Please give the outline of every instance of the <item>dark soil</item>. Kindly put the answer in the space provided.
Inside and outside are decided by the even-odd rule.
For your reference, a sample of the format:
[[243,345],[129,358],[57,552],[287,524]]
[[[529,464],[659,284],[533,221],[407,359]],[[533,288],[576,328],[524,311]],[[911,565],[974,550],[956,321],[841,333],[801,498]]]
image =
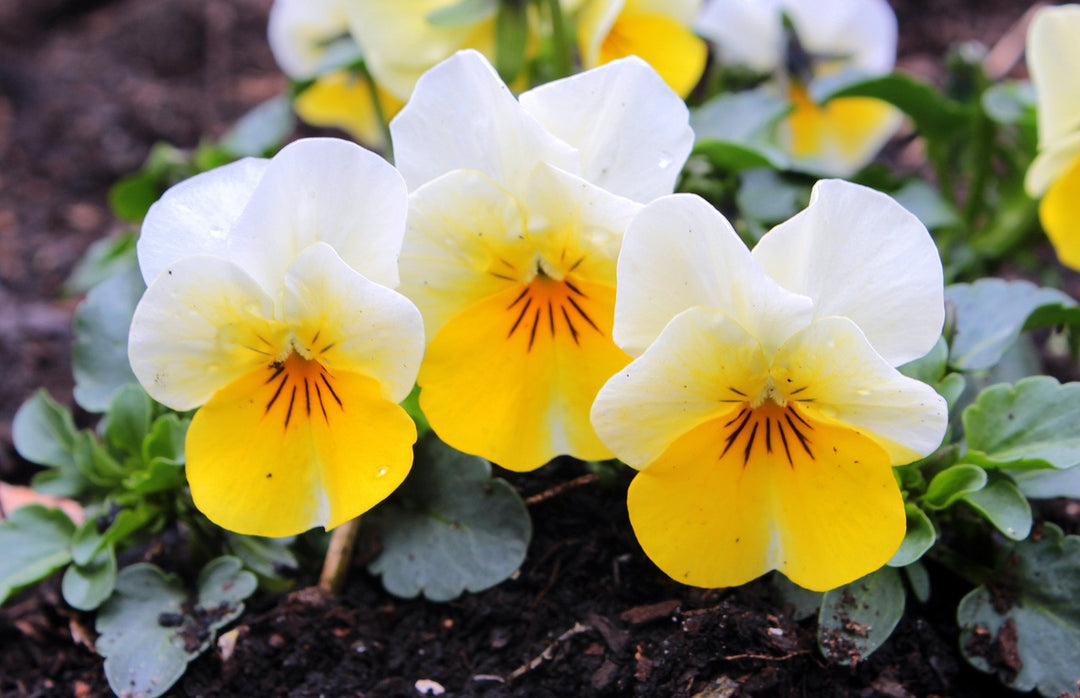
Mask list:
[[[291,594],[255,598],[236,627],[235,644],[199,658],[172,693],[182,696],[415,696],[436,681],[449,695],[528,696],[788,696],[987,696],[1003,692],[998,682],[973,670],[958,655],[955,605],[967,588],[942,570],[932,569],[935,596],[927,607],[912,600],[897,633],[874,656],[851,667],[827,666],[816,648],[813,620],[795,621],[764,579],[738,589],[710,591],[682,587],[658,571],[642,554],[627,524],[624,475],[614,487],[584,487],[531,506],[536,532],[524,567],[515,578],[489,591],[444,604],[393,598],[358,565],[342,598],[328,598],[303,578]],[[62,282],[88,245],[118,227],[106,208],[106,188],[120,176],[139,167],[155,140],[187,147],[222,133],[241,113],[284,87],[264,40],[267,0],[0,0],[0,366],[0,481],[26,482],[34,470],[13,453],[10,417],[31,391],[42,385],[70,405],[70,321],[76,300],[58,298]],[[90,651],[92,619],[65,609],[54,582],[24,593],[0,610],[0,696],[108,696],[99,658]],[[902,65],[939,80],[941,57],[949,43],[972,38],[994,43],[1030,5],[1006,0],[941,3],[894,0],[902,30]],[[572,462],[558,462],[534,474],[507,476],[527,496],[580,475]],[[1062,504],[1059,518],[1077,520]]]

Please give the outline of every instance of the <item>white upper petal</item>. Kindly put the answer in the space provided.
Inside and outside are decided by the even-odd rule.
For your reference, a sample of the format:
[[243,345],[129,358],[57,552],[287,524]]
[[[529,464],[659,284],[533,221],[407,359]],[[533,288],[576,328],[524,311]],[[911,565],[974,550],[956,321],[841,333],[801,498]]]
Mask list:
[[457,169],[477,169],[513,192],[521,192],[526,178],[538,162],[545,161],[570,172],[577,169],[578,154],[569,146],[550,134],[533,118],[525,112],[490,64],[479,52],[468,50],[459,52],[430,70],[419,80],[409,102],[390,124],[396,163],[411,191],[446,172]]
[[709,0],[696,21],[695,27],[699,34],[716,45],[720,60],[726,64],[741,64],[761,73],[771,72],[778,67],[783,58],[784,44],[781,17],[781,0]]
[[1076,69],[1080,62],[1080,5],[1067,5],[1059,7],[1047,7],[1040,10],[1033,19],[1028,32],[1026,57],[1032,81],[1036,91],[1039,145],[1041,150],[1051,147],[1058,141],[1080,129],[1080,82],[1076,77]]
[[183,258],[200,254],[226,257],[232,229],[266,170],[270,160],[247,158],[197,175],[174,185],[150,208],[144,220],[137,246],[138,259],[144,279],[148,286],[169,265]]
[[278,64],[286,74],[295,79],[307,79],[315,76],[317,67],[325,52],[325,45],[332,40],[348,32],[343,0],[275,0],[270,12],[268,26],[268,36],[271,49]]
[[944,319],[943,273],[938,251],[926,228],[916,217],[886,195],[866,187],[838,180],[824,180],[814,186],[808,208],[764,235],[751,254],[764,270],[787,290],[813,298],[815,318],[841,315],[854,321],[885,360],[896,366],[922,356],[932,348],[940,335]]
[[1039,153],[1028,169],[1025,179],[1025,190],[1033,197],[1041,197],[1049,189],[1050,185],[1070,167],[1080,154],[1080,129],[1078,131],[1061,138]]
[[326,138],[299,140],[285,147],[274,157],[235,226],[231,259],[243,266],[274,295],[283,280],[285,272],[305,248],[319,241],[329,243],[347,264],[376,283],[391,287],[398,283],[397,261],[403,239],[407,204],[407,192],[403,181],[394,168],[377,155],[345,140]]
[[218,257],[193,256],[171,263],[148,288],[135,310],[130,329],[128,354],[132,369],[141,384],[154,399],[176,410],[187,410],[203,404],[216,392],[255,368],[269,364],[281,350],[281,337],[272,321],[273,303],[259,285],[238,266]]
[[366,278],[343,261],[332,247],[324,243],[318,243],[306,249],[289,269],[286,279],[284,301],[285,320],[291,328],[316,328],[320,335],[317,344],[330,346],[316,359],[328,368],[356,372],[374,378],[382,384],[385,397],[394,402],[402,401],[413,388],[424,350],[424,334],[421,316],[415,305],[401,294]]
[[780,350],[772,367],[773,378],[778,384],[803,388],[797,397],[801,400],[813,400],[805,404],[810,412],[855,427],[876,441],[889,452],[894,465],[906,464],[928,454],[939,446],[947,428],[948,417],[946,401],[927,384],[904,376],[881,359],[856,325],[847,318],[831,317],[818,320],[791,338]]
[[541,86],[520,95],[521,106],[550,132],[580,151],[581,173],[584,178],[618,195],[644,203],[673,191],[676,179],[693,145],[694,138],[685,104],[652,67],[636,56],[617,60],[595,69]]
[[726,219],[707,202],[695,195],[677,194],[658,199],[645,207],[631,223],[624,237],[622,250],[618,263],[618,279],[613,336],[617,344],[632,356],[640,355],[656,338],[671,319],[688,308],[702,306],[720,310],[737,322],[759,341],[768,356],[790,336],[810,322],[813,304],[810,299],[784,289],[763,272]]
[[898,30],[895,14],[886,0],[782,0],[783,8],[790,17],[803,47],[812,54],[838,57],[837,63],[872,74],[889,73],[895,62]]

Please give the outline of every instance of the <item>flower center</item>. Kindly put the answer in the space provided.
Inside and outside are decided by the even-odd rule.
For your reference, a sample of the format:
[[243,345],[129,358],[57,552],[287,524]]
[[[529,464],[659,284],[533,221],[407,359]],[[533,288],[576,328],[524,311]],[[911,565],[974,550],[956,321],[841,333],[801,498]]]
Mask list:
[[268,416],[273,413],[283,421],[284,428],[288,429],[295,416],[301,413],[309,418],[315,410],[328,424],[333,410],[344,411],[344,405],[333,384],[334,380],[329,370],[318,361],[306,358],[294,351],[283,360],[273,362],[266,367],[271,373],[264,383],[273,391],[266,404],[264,414]]
[[795,458],[801,457],[801,453],[814,460],[813,425],[801,415],[795,403],[782,405],[770,400],[757,406],[748,402],[742,404],[741,409],[722,426],[726,434],[721,458],[732,452],[741,454],[744,468],[755,457],[776,455],[784,458],[790,467],[794,467]]
[[595,317],[598,311],[590,297],[569,278],[555,280],[542,273],[526,285],[506,308],[508,315],[513,318],[507,334],[507,340],[520,335],[528,336],[527,351],[531,351],[535,343],[545,335],[554,340],[560,335],[569,336],[575,345],[579,345],[582,332],[593,331],[603,335]]

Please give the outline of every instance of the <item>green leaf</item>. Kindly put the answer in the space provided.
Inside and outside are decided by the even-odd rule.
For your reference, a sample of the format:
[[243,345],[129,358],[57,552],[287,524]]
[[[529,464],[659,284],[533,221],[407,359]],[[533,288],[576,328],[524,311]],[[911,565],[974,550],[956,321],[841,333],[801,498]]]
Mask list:
[[40,389],[21,405],[13,418],[12,435],[16,451],[26,460],[39,465],[68,470],[75,468],[72,452],[78,433],[70,411],[53,400],[45,389]]
[[72,358],[75,381],[74,398],[80,406],[91,412],[101,412],[107,409],[114,395],[124,385],[137,382],[128,362],[127,353],[128,330],[135,307],[146,288],[137,266],[132,267],[93,288],[75,313]]
[[124,467],[118,462],[98,440],[92,432],[82,431],[77,439],[73,450],[76,466],[81,474],[92,484],[104,488],[110,488],[116,485],[126,474]]
[[465,590],[476,592],[490,587],[509,577],[522,563],[531,534],[531,522],[525,506],[515,490],[502,479],[491,478],[489,462],[453,450],[432,435],[418,444],[412,472],[394,495],[377,509],[372,517],[382,539],[383,551],[369,566],[370,572],[382,575],[383,586],[394,595],[411,598],[421,593],[433,601],[446,601],[457,597]]
[[957,373],[949,373],[944,379],[933,385],[936,391],[946,400],[950,414],[953,412],[959,400],[966,388],[967,380],[963,374]]
[[1013,482],[1004,476],[993,481],[981,490],[964,495],[962,499],[982,515],[1002,533],[1010,539],[1019,540],[1026,539],[1032,529],[1032,512],[1029,502]]
[[694,154],[704,156],[714,167],[727,172],[738,173],[747,170],[765,168],[782,169],[785,165],[782,159],[764,149],[756,148],[750,145],[727,141],[710,139],[696,141],[694,148]]
[[65,601],[74,608],[85,611],[90,611],[99,607],[114,591],[117,575],[117,562],[114,549],[110,546],[105,546],[90,560],[84,564],[74,563],[68,567],[62,579],[61,591]]
[[139,563],[126,568],[117,576],[115,592],[98,611],[96,626],[100,636],[95,649],[105,658],[105,674],[111,688],[117,695],[150,698],[162,695],[180,678],[189,662],[210,646],[218,629],[237,617],[243,610],[243,600],[252,594],[256,586],[254,575],[241,569],[241,562],[232,556],[212,560],[199,576],[198,600],[192,609],[187,606],[188,595],[177,575],[167,575],[154,565]]
[[903,614],[905,603],[905,593],[898,569],[885,567],[849,584],[826,592],[819,613],[818,644],[824,656],[830,661],[844,665],[853,664],[868,657],[889,638]]
[[413,420],[416,425],[418,440],[421,439],[431,430],[430,425],[419,404],[420,387],[415,384],[410,393],[401,404],[402,408],[406,411]]
[[226,543],[228,550],[242,560],[246,568],[252,571],[258,578],[260,586],[267,591],[276,592],[284,591],[295,585],[294,579],[299,569],[299,562],[290,547],[295,538],[274,539],[226,532]]
[[160,178],[149,172],[144,170],[123,177],[110,187],[108,194],[108,202],[112,211],[120,220],[132,223],[137,223],[142,221],[150,207],[162,194]]
[[[815,88],[815,98],[823,101],[840,97],[869,97],[888,102],[908,115],[914,123],[917,130],[930,139],[939,140],[950,140],[960,131],[967,127],[969,120],[969,110],[959,103],[946,98],[933,86],[901,73],[892,74],[848,82],[837,89],[823,83],[821,90]],[[820,91],[826,94],[816,94]]]
[[137,384],[130,384],[121,387],[115,394],[107,411],[104,436],[107,443],[121,452],[132,455],[141,455],[143,443],[149,431],[153,414],[153,402],[147,393]]
[[982,108],[993,121],[1003,125],[1018,124],[1035,128],[1036,124],[1036,97],[1034,89],[1030,81],[1020,81],[1012,80],[991,85],[981,95]]
[[976,465],[961,463],[950,467],[936,474],[931,481],[923,498],[922,502],[927,508],[937,510],[948,508],[959,499],[968,493],[980,491],[987,484],[988,476],[984,469]]
[[1024,328],[1029,317],[1042,306],[1053,305],[1073,306],[1076,302],[1059,290],[1038,287],[1024,280],[1008,281],[994,278],[979,280],[972,284],[955,284],[946,288],[946,301],[955,308],[956,321],[956,333],[951,345],[951,364],[959,370],[968,371],[988,368],[996,364]]
[[64,284],[64,293],[69,295],[84,294],[99,283],[137,264],[136,255],[136,245],[137,235],[131,232],[122,232],[96,241],[89,246]]
[[1003,467],[1028,469],[1049,468],[1065,469],[1080,464],[1080,383],[1061,384],[1050,376],[1036,376],[1023,379],[1014,385],[997,385],[984,390],[962,415],[967,446],[966,460],[988,467]]
[[741,215],[765,224],[770,224],[786,220],[804,207],[809,198],[809,189],[804,184],[793,182],[773,170],[762,169],[745,171],[740,175],[740,186],[735,200]]
[[1011,470],[1007,471],[1014,480],[1025,497],[1032,499],[1048,499],[1062,497],[1074,499],[1080,499],[1080,467],[1075,466],[1064,470],[1033,470],[1023,471]]
[[116,547],[122,547],[126,540],[135,533],[160,522],[161,510],[157,507],[141,502],[133,508],[121,509],[116,515],[108,529],[102,534],[101,544]]
[[178,462],[185,462],[185,439],[190,420],[171,413],[167,413],[155,419],[142,443],[142,456],[144,461],[148,462],[158,457]]
[[4,603],[15,591],[46,578],[71,561],[70,541],[76,527],[60,509],[51,509],[35,504],[16,509],[5,521],[0,521],[0,549],[3,553],[0,557],[0,604]]
[[499,6],[498,0],[460,0],[455,3],[441,7],[427,14],[425,18],[427,23],[437,27],[452,28],[467,26],[477,23],[494,16]]
[[937,539],[937,533],[928,516],[917,506],[908,502],[905,507],[906,517],[906,531],[905,536],[899,548],[887,564],[891,567],[903,567],[915,563],[928,551],[932,548]]
[[793,611],[793,620],[800,621],[815,616],[819,611],[825,593],[805,589],[792,582],[785,575],[778,573],[774,573],[771,577],[772,585],[780,599],[783,603],[792,605]]
[[929,600],[931,593],[931,584],[929,575],[924,565],[920,562],[915,562],[902,568],[908,580],[912,592],[921,603],[925,603]]
[[286,95],[277,95],[257,105],[240,118],[232,128],[222,137],[220,144],[224,149],[237,157],[263,157],[274,153],[284,144],[296,126],[296,118],[293,113],[291,103]]
[[[692,110],[690,114],[690,122],[697,142],[719,141],[768,148],[768,137],[771,127],[791,109],[789,102],[774,89],[762,87],[755,89],[723,94]],[[784,159],[783,155],[775,149],[768,156]]]
[[528,42],[528,20],[526,3],[521,0],[505,0],[498,4],[495,26],[495,68],[505,83],[511,84],[518,78],[525,66],[525,48]]
[[960,646],[967,660],[980,671],[996,674],[1003,683],[1019,692],[1035,689],[1048,698],[1075,692],[1080,678],[1080,606],[1075,602],[1080,596],[1080,536],[1064,536],[1057,526],[1047,523],[1041,535],[1018,543],[1000,552],[1002,575],[994,584],[980,586],[968,594],[959,604],[957,616],[961,631]]
[[960,226],[962,222],[960,214],[950,202],[936,189],[923,180],[915,178],[890,195],[906,209],[915,215],[930,230]]
[[158,457],[151,460],[145,467],[130,474],[124,481],[124,485],[128,490],[141,494],[151,494],[164,491],[172,491],[181,489],[185,483],[183,464],[173,460]]

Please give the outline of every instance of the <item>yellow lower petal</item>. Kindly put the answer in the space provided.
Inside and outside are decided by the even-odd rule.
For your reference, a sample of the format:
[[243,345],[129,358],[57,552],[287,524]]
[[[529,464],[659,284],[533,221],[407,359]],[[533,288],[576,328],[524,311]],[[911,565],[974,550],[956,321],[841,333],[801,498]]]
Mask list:
[[584,459],[609,459],[612,453],[600,443],[591,425],[588,412],[603,382],[629,362],[629,358],[610,339],[615,289],[585,282],[557,282],[540,276],[527,286],[517,286],[485,299],[451,319],[430,342],[419,376],[421,407],[438,436],[457,449],[482,456],[508,469],[523,471],[538,468],[560,453]]
[[796,409],[767,404],[701,425],[680,438],[659,459],[637,474],[628,491],[630,521],[645,552],[661,569],[678,581],[701,587],[738,586],[776,568],[804,588],[823,590],[837,587],[877,569],[890,559],[904,537],[905,519],[903,499],[893,477],[887,453],[871,441],[849,429],[806,420]]
[[705,42],[691,32],[689,28],[664,15],[641,13],[624,13],[618,17],[599,48],[599,64],[604,64],[625,56],[637,55],[650,64],[673,90],[684,97],[691,92],[700,79],[706,65],[707,49]]
[[794,107],[784,123],[792,155],[798,159],[810,161],[840,172],[853,172],[870,160],[895,129],[898,112],[890,105],[880,100],[859,97],[837,98],[820,105],[813,101],[803,88],[796,87],[791,90],[790,98]]
[[1080,270],[1080,158],[1077,158],[1065,172],[1051,184],[1040,204],[1040,220],[1062,264],[1074,269]]
[[[301,119],[312,125],[340,128],[364,143],[374,146],[382,146],[384,138],[381,124],[373,103],[369,86],[364,78],[343,69],[320,77],[317,81],[295,98],[294,107]],[[389,120],[404,106],[402,102],[382,89],[376,87],[384,118]]]
[[294,354],[282,363],[274,364],[242,377],[218,393],[195,414],[186,440],[187,472],[195,505],[214,523],[239,533],[276,537],[296,534],[319,525],[331,528],[361,514],[385,498],[403,481],[411,466],[416,427],[401,407],[381,397],[379,384],[367,376],[345,372],[331,373],[317,362],[305,360]]

